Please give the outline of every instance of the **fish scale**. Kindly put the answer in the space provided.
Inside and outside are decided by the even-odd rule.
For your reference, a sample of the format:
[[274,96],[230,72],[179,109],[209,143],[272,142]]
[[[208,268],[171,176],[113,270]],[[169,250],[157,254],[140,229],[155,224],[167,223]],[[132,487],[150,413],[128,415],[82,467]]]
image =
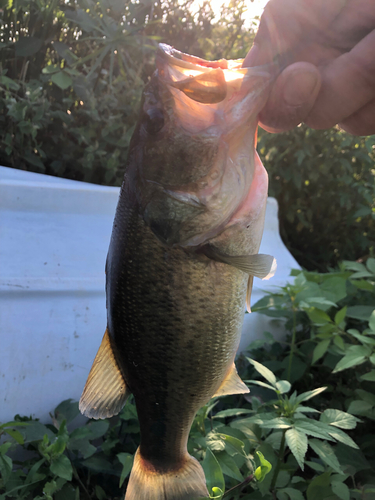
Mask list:
[[250,392],[237,374],[233,361],[239,344],[246,296],[249,303],[253,276],[265,278],[273,274],[275,265],[273,257],[258,254],[263,229],[267,191],[267,175],[255,152],[256,116],[266,98],[270,77],[262,71],[240,69],[240,63],[220,61],[220,65],[184,54],[161,44],[157,57],[157,70],[145,90],[140,117],[131,141],[125,176],[116,212],[106,266],[107,328],[80,401],[80,410],[91,418],[105,418],[118,413],[130,394],[134,395],[139,421],[141,437],[126,493],[126,500],[194,500],[208,495],[203,471],[198,461],[187,453],[188,436],[196,412],[214,396]]

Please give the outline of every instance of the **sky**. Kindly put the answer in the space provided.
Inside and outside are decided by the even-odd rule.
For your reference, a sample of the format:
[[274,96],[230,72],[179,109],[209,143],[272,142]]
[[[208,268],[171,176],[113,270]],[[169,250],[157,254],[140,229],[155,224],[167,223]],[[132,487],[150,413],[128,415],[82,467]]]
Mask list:
[[[268,1],[269,0],[255,0],[252,2],[248,0],[248,9],[246,17],[249,20],[255,17],[256,16],[261,16],[262,13],[265,6]],[[214,11],[217,16],[219,15],[221,6],[226,1],[224,0],[210,0],[211,5]]]

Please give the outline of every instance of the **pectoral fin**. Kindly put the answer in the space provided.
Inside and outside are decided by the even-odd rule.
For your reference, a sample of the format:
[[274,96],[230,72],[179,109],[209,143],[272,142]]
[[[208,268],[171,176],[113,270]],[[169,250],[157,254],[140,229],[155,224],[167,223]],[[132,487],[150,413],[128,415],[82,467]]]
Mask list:
[[209,245],[204,250],[205,255],[214,260],[225,263],[237,268],[251,276],[254,276],[263,279],[268,279],[272,277],[277,269],[276,260],[273,256],[265,254],[244,255],[234,256],[226,255],[222,254]]
[[110,342],[108,331],[106,329],[101,345],[95,358],[79,403],[79,410],[87,417],[96,419],[103,418],[108,418],[119,413],[131,392],[127,388],[121,372],[117,364]]
[[216,392],[213,397],[235,394],[241,394],[250,392],[249,388],[243,382],[238,375],[234,362],[230,370],[220,386]]
[[248,280],[246,298],[246,308],[248,313],[251,313],[251,305],[250,300],[251,302],[251,297],[253,282],[253,276],[249,276]]

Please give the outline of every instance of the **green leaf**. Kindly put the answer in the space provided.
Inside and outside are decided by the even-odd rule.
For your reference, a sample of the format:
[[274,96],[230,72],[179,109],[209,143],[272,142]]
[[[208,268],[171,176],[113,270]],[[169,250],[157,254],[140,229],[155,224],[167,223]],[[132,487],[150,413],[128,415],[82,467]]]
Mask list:
[[66,482],[66,480],[61,478],[58,478],[55,482],[55,480],[50,481],[46,483],[45,484],[43,488],[43,493],[48,497],[52,499],[52,495],[63,487]]
[[83,31],[92,32],[96,31],[98,29],[98,25],[96,24],[94,19],[91,18],[89,14],[82,9],[78,9],[74,10],[68,8],[65,12],[65,17],[71,20],[76,23],[81,27]]
[[248,384],[253,384],[258,385],[262,387],[266,388],[270,390],[275,391],[277,390],[276,387],[274,387],[264,382],[256,380],[250,379],[252,380],[246,380],[245,382]]
[[276,385],[276,378],[272,371],[268,369],[268,368],[254,360],[247,358],[247,359],[254,367],[271,385],[275,387]]
[[375,339],[371,336],[370,335],[368,336],[360,334],[357,330],[351,329],[349,329],[347,333],[351,334],[354,337],[358,340],[363,344],[368,344],[374,346],[375,344]]
[[107,500],[108,498],[108,496],[102,487],[98,485],[96,485],[95,488],[95,494],[98,500]]
[[372,331],[375,332],[375,309],[371,314],[369,321],[369,326]]
[[32,466],[27,475],[25,482],[26,485],[32,483],[36,480],[37,473],[40,467],[46,462],[46,458],[43,458],[37,462]]
[[360,450],[351,448],[340,443],[335,447],[337,455],[342,466],[349,466],[353,468],[356,472],[364,470],[371,469],[371,465],[369,463],[366,459],[364,455]]
[[11,475],[12,469],[12,459],[4,454],[0,454],[0,467],[1,477],[5,485],[7,483]]
[[307,500],[321,500],[329,498],[331,495],[332,491],[330,488],[330,479],[331,473],[328,471],[323,474],[319,476],[314,478],[310,483],[308,487],[306,492]]
[[103,436],[107,431],[109,427],[109,423],[108,420],[90,420],[86,426],[90,431],[90,435],[89,435],[91,440],[97,439]]
[[301,469],[304,470],[304,458],[307,451],[308,446],[308,442],[306,434],[295,428],[291,428],[286,431],[285,436],[287,445],[288,445]]
[[42,73],[45,74],[53,74],[58,72],[62,69],[59,67],[61,66],[50,64],[48,65],[42,69]]
[[345,298],[346,296],[346,278],[342,277],[335,276],[326,278],[320,286],[323,295],[328,299],[336,303]]
[[228,455],[225,451],[216,453],[216,459],[217,459],[223,473],[224,474],[240,482],[243,482],[243,477],[236,463],[232,457]]
[[24,429],[25,441],[26,443],[36,441],[41,441],[45,435],[51,440],[55,438],[56,436],[50,429],[41,423],[37,421],[29,422],[29,425]]
[[72,65],[77,60],[77,56],[69,49],[69,46],[62,42],[56,41],[53,42],[53,47],[61,58],[65,59],[69,65]]
[[307,313],[311,321],[317,325],[323,325],[331,322],[331,318],[323,311],[319,309],[315,308],[312,309],[307,311]]
[[26,151],[23,157],[27,162],[36,167],[38,167],[38,171],[42,173],[45,171],[45,167],[39,156],[29,151]]
[[365,362],[366,358],[370,356],[372,351],[370,347],[361,345],[363,346],[355,345],[357,346],[351,346],[347,349],[347,353],[345,355],[336,365],[332,373],[336,373],[343,370],[359,365]]
[[78,402],[71,399],[67,399],[69,400],[65,400],[56,407],[54,411],[55,419],[60,423],[64,420],[68,424],[74,420],[80,413],[78,406]]
[[306,406],[299,405],[296,411],[296,412],[303,413],[320,413],[319,411],[314,408]]
[[20,85],[10,78],[4,75],[0,75],[0,84],[5,86],[8,89],[12,90],[17,91],[20,89]]
[[332,426],[332,431],[329,432],[330,436],[337,440],[338,441],[352,448],[357,449],[359,448],[357,444],[352,440],[350,436],[348,436],[345,432],[338,428],[333,428]]
[[280,493],[285,494],[289,496],[290,500],[305,500],[303,495],[301,491],[294,488],[286,487],[288,488],[283,488],[277,491]]
[[232,436],[228,435],[216,431],[212,431],[206,435],[206,440],[207,446],[212,450],[217,451],[221,451],[225,450],[229,455],[233,456],[236,454],[244,455],[244,443],[240,440]]
[[231,409],[228,409],[220,411],[214,415],[213,416],[212,418],[224,418],[242,415],[245,414],[250,414],[254,413],[254,410],[251,410],[243,408],[235,408]]
[[223,492],[225,489],[225,484],[223,474],[219,464],[215,456],[211,450],[207,447],[205,457],[202,463],[203,468],[205,473],[207,486],[209,492],[211,492],[214,487],[219,487]]
[[11,447],[13,445],[9,442],[5,443],[4,442],[1,446],[0,444],[0,453],[1,455],[5,455]]
[[347,312],[347,316],[351,318],[358,319],[364,321],[369,321],[370,318],[374,310],[374,306],[364,306],[358,305],[360,306],[354,306],[348,307]]
[[369,258],[366,262],[366,266],[369,271],[375,275],[375,258]]
[[26,36],[19,39],[15,44],[15,53],[16,57],[28,57],[33,55],[37,53],[41,49],[43,44],[42,40],[36,37],[30,36]]
[[360,377],[361,380],[370,381],[375,381],[375,370],[371,370],[371,371],[365,374]]
[[323,340],[317,344],[313,351],[312,364],[316,363],[322,356],[326,353],[331,341],[330,339],[325,339],[327,340]]
[[345,268],[350,270],[359,272],[367,270],[366,269],[364,265],[364,264],[354,261],[347,261],[345,260],[342,262]]
[[24,439],[22,435],[19,431],[12,429],[4,429],[5,434],[6,433],[14,439],[17,443],[21,445],[24,444]]
[[112,463],[102,454],[95,454],[82,462],[82,465],[88,468],[93,471],[98,472],[105,474],[113,474],[114,472]]
[[[88,439],[72,439],[72,437],[71,437],[68,443],[68,449],[77,451],[82,454],[83,458],[85,459],[91,456],[96,452],[97,448],[90,443]],[[88,429],[83,428],[79,428],[75,430],[87,430],[89,433]]]
[[345,348],[345,344],[343,338],[337,335],[336,334],[333,341],[335,346],[337,346],[344,354]]
[[131,470],[133,463],[133,457],[131,454],[127,453],[123,452],[125,453],[121,453],[117,454],[117,457],[120,462],[123,466],[120,479],[119,487],[121,488],[126,478],[129,474]]
[[346,314],[347,310],[347,306],[345,306],[339,311],[335,314],[335,316],[334,320],[337,325],[339,325],[344,321]]
[[301,394],[296,397],[296,402],[299,403],[306,401],[316,396],[321,393],[327,389],[327,387],[321,387],[310,391],[308,391]]
[[331,446],[327,442],[314,439],[309,439],[308,443],[309,445],[325,464],[332,468],[336,473],[343,474],[340,464]]
[[290,421],[288,419],[280,417],[277,417],[265,422],[260,424],[261,429],[262,428],[279,429],[286,429],[291,427],[292,425]]
[[308,435],[322,439],[325,439],[333,441],[329,434],[331,430],[330,426],[321,422],[314,420],[305,418],[303,419],[295,419],[294,424],[295,428],[303,432]]
[[327,409],[320,415],[320,421],[343,429],[354,429],[359,421],[361,420],[348,413],[339,410],[333,409]]
[[347,485],[341,482],[335,481],[331,483],[331,487],[334,494],[341,500],[350,500],[350,491]]
[[265,478],[267,474],[271,471],[272,467],[271,463],[265,459],[263,455],[260,451],[256,451],[256,453],[258,457],[260,462],[260,466],[255,469],[254,475],[258,482],[262,482]]
[[[323,297],[307,297],[309,298],[305,298],[305,300],[300,302],[300,307],[314,307],[321,310],[323,309],[327,309],[331,307],[337,307],[337,304]],[[322,306],[328,306],[326,307],[320,307]]]
[[66,455],[61,455],[51,462],[50,469],[52,473],[60,477],[69,481],[71,481],[73,471],[71,463],[69,459]]
[[285,380],[278,380],[280,381],[276,382],[276,387],[280,394],[288,393],[290,391],[291,387],[291,385],[289,381]]
[[348,412],[356,415],[360,415],[366,416],[367,413],[372,410],[373,406],[372,404],[366,401],[360,400],[355,400],[350,403],[348,410]]
[[64,71],[60,71],[60,72],[52,74],[51,79],[52,82],[56,85],[63,90],[64,90],[71,86],[73,82],[72,78]]

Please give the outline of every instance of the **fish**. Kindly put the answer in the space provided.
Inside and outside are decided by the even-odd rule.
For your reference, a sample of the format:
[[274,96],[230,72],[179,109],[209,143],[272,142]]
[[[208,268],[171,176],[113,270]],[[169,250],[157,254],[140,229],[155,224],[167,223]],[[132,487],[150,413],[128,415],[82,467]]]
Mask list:
[[199,462],[187,452],[188,434],[197,411],[213,397],[247,393],[249,389],[238,376],[234,361],[239,343],[246,302],[249,309],[253,277],[268,278],[274,274],[276,263],[272,256],[258,253],[263,231],[269,178],[255,150],[258,114],[266,101],[272,77],[264,68],[241,68],[242,61],[209,61],[183,53],[165,44],[160,44],[156,56],[156,69],[143,91],[140,114],[130,144],[124,179],[120,192],[106,264],[107,328],[89,374],[79,404],[82,414],[94,419],[108,418],[119,413],[131,393],[134,397],[140,428],[140,445],[136,453],[125,496],[125,500],[192,500],[209,496],[204,473]]

